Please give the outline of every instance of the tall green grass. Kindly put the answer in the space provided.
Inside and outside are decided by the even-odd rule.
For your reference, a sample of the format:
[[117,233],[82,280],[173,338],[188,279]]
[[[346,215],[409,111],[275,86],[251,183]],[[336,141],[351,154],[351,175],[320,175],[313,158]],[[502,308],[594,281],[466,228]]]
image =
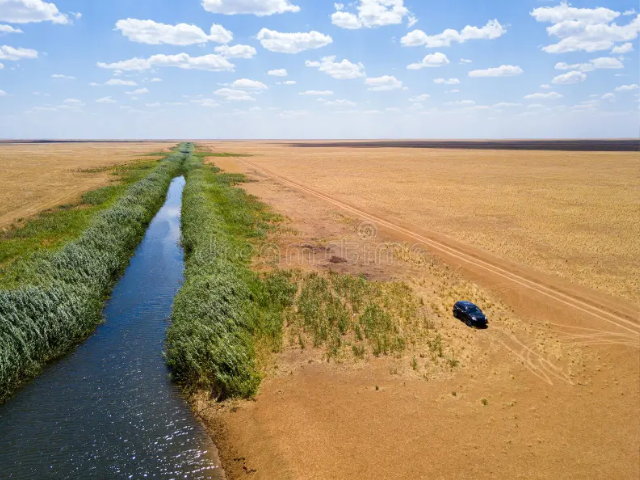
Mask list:
[[[147,226],[163,202],[171,179],[180,172],[185,158],[193,149],[192,144],[182,144],[179,150],[160,162],[143,178],[134,184],[108,208],[95,215],[84,233],[58,250],[39,252],[13,272],[17,287],[0,290],[0,402],[5,400],[19,385],[37,374],[46,363],[62,355],[93,331],[100,322],[103,304],[114,283],[127,264],[131,255],[143,236]],[[88,200],[99,202],[101,197]]]
[[421,301],[409,286],[401,282],[371,282],[362,277],[335,273],[327,274],[296,272],[293,279],[299,285],[298,292],[294,297],[291,309],[286,310],[289,341],[304,349],[308,341],[316,348],[324,348],[326,360],[341,360],[352,354],[357,358],[364,358],[369,352],[375,356],[394,355],[400,356],[408,349],[412,349],[432,335],[433,325],[427,317]]
[[87,192],[81,198],[79,202],[62,206],[43,212],[29,220],[0,233],[0,289],[15,287],[25,283],[25,279],[18,274],[22,269],[20,263],[29,262],[32,256],[39,252],[58,250],[71,240],[78,238],[86,230],[97,213],[108,208],[125,193],[130,186],[150,174],[158,166],[158,160],[146,160],[99,170],[109,170],[115,181],[110,185]]
[[184,284],[174,301],[171,323],[167,335],[165,355],[174,377],[188,393],[204,389],[219,399],[254,396],[260,384],[263,353],[282,351],[285,338],[294,339],[302,348],[308,343],[325,350],[326,359],[341,360],[351,355],[361,359],[370,354],[400,356],[420,343],[436,338],[433,348],[439,348],[440,356],[444,358],[440,337],[434,335],[432,322],[427,319],[422,303],[408,285],[397,282],[370,282],[360,276],[308,273],[278,270],[260,274],[251,269],[255,248],[281,218],[236,185],[246,179],[242,175],[221,173],[215,166],[203,165],[202,155],[190,155],[185,162],[186,184],[183,193],[181,222],[186,264]]
[[253,254],[252,240],[265,236],[275,216],[262,204],[234,185],[244,180],[242,175],[220,173],[215,167],[203,165],[199,156],[189,156],[185,163],[186,186],[183,193],[182,214],[182,231],[186,260],[185,281],[174,302],[171,325],[168,330],[166,345],[166,358],[176,380],[187,390],[207,389],[220,398],[254,396],[260,383],[260,374],[256,362],[256,338],[263,338],[277,351],[282,343],[282,310],[291,303],[295,288],[285,273],[273,275],[264,281],[248,267]]

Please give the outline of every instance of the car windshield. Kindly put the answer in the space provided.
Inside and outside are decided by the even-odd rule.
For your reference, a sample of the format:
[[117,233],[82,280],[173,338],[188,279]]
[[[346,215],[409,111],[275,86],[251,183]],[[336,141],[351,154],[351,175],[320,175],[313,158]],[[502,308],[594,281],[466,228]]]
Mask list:
[[467,312],[471,314],[482,314],[481,310],[476,306],[467,306],[466,309]]

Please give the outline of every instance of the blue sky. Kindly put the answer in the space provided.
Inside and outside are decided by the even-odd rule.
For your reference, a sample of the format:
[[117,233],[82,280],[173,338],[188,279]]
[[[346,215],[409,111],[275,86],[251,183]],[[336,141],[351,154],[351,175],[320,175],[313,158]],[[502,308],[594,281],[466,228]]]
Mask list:
[[639,132],[638,39],[640,20],[634,1],[575,1],[570,4],[553,1],[411,0],[360,0],[342,3],[320,0],[115,0],[101,2],[81,0],[0,0],[0,138],[492,138],[637,137]]

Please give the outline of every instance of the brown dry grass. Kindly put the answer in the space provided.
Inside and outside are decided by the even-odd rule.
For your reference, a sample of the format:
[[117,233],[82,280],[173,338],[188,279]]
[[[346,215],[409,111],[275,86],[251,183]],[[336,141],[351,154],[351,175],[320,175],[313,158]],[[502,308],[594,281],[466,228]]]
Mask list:
[[[440,336],[447,355],[459,361],[455,368],[439,361],[430,345],[418,343],[402,354],[376,358],[369,354],[363,359],[347,356],[328,363],[324,348],[300,347],[285,340],[283,350],[264,363],[266,376],[255,401],[231,401],[220,405],[205,395],[194,398],[194,407],[210,429],[221,453],[227,477],[261,479],[475,478],[492,479],[517,478],[638,478],[638,411],[638,350],[606,336],[606,324],[583,330],[571,322],[571,315],[550,315],[554,324],[522,317],[500,298],[501,291],[491,292],[461,276],[458,271],[437,258],[392,243],[396,262],[369,262],[361,255],[358,262],[332,263],[326,259],[334,255],[341,256],[339,238],[365,252],[364,243],[388,241],[384,238],[364,241],[357,236],[358,218],[346,216],[332,205],[256,173],[248,173],[253,181],[242,186],[288,219],[285,229],[270,239],[282,249],[291,246],[332,247],[329,252],[312,247],[313,255],[293,256],[292,263],[281,257],[280,266],[364,276],[372,281],[405,281],[424,303],[423,310],[432,324],[429,337]],[[462,298],[476,302],[489,314],[490,326],[485,330],[471,330],[450,315],[453,302]],[[215,164],[229,170],[243,171],[240,162],[213,158]],[[527,312],[532,306],[525,302],[517,310]]]
[[26,218],[44,210],[76,200],[82,193],[107,184],[111,178],[106,168],[126,163],[152,152],[168,151],[176,143],[77,143],[45,144],[0,144],[0,163],[2,170],[0,177],[0,229],[20,219]]
[[640,233],[640,199],[638,195],[640,158],[636,153],[468,150],[390,148],[299,148],[276,142],[219,142],[206,144],[211,150],[253,154],[250,161],[288,178],[358,207],[381,212],[489,251],[502,257],[607,293],[637,301],[640,297],[639,283]]

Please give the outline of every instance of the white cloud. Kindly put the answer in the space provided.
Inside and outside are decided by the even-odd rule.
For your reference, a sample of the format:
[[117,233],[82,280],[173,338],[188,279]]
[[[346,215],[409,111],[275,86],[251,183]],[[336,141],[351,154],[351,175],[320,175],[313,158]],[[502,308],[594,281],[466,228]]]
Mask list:
[[68,76],[63,74],[54,74],[50,76],[52,77],[50,78],[59,79],[64,79],[71,80],[75,80],[76,78],[72,76]]
[[159,102],[155,102],[153,103],[149,103],[145,104],[147,108],[148,107],[153,108],[160,107],[162,104]]
[[579,70],[583,72],[587,72],[599,69],[619,69],[624,68],[624,64],[617,58],[613,57],[600,57],[589,61],[588,63],[576,64],[568,64],[564,62],[560,62],[555,65],[555,68],[559,70]]
[[605,8],[597,8],[593,9],[583,8],[575,8],[566,2],[562,2],[561,4],[553,7],[542,7],[534,9],[530,14],[539,22],[546,22],[556,24],[566,21],[584,21],[593,24],[606,23],[612,21],[620,15],[618,12]]
[[230,85],[233,89],[244,90],[250,90],[259,91],[268,89],[267,85],[261,82],[253,80],[247,79],[240,79],[235,81]]
[[615,88],[615,89],[613,90],[622,92],[623,91],[630,91],[635,90],[640,88],[637,84],[632,84],[630,85],[623,85]]
[[132,95],[138,95],[145,94],[149,93],[149,90],[146,88],[138,88],[140,89],[136,89],[130,92],[126,92],[127,94]]
[[33,59],[38,58],[38,53],[36,50],[18,47],[19,48],[15,48],[10,46],[3,45],[5,46],[0,46],[0,60],[18,61],[24,59]]
[[529,100],[534,99],[548,99],[552,100],[562,98],[564,96],[556,92],[550,92],[548,93],[538,93],[526,95],[524,98]]
[[321,98],[317,100],[327,106],[349,107],[353,107],[357,106],[357,103],[347,100],[343,99],[339,99],[334,101],[327,101]]
[[360,0],[357,9],[357,14],[344,11],[344,5],[340,4],[336,4],[336,11],[331,17],[333,24],[339,27],[347,29],[371,28],[402,23],[404,18],[408,17],[409,26],[415,24],[417,20],[404,5],[404,0]]
[[427,100],[431,97],[430,96],[429,94],[421,94],[411,98],[409,98],[410,103],[411,102],[422,102]]
[[472,63],[472,60],[468,59],[461,58],[459,62],[461,64],[468,64]]
[[276,69],[268,71],[268,75],[273,76],[281,77],[285,77],[288,76],[288,73],[286,69]]
[[333,62],[337,58],[334,56],[330,56],[328,57],[323,57],[320,62],[305,61],[305,66],[310,67],[317,68],[321,71],[337,79],[352,79],[365,76],[364,67],[362,63],[355,64],[344,58],[341,62]]
[[105,96],[107,97],[103,97],[96,100],[97,103],[118,103],[110,96]]
[[447,93],[458,93],[459,91],[458,89],[455,89],[451,90],[445,92]]
[[615,94],[611,93],[607,93],[600,98],[603,100],[614,100],[615,98]]
[[0,97],[2,96],[6,96],[7,94],[5,91],[1,90],[0,91]]
[[17,33],[23,33],[22,29],[11,27],[13,26],[7,25],[0,25],[0,35],[4,34]]
[[115,79],[111,79],[106,82],[105,81],[105,85],[110,86],[137,86],[137,82],[130,80]]
[[621,14],[611,9],[600,7],[591,9],[587,8],[575,8],[565,2],[559,5],[552,7],[542,7],[534,9],[530,14],[539,22],[544,22],[553,24],[546,29],[549,36],[558,38],[560,42],[543,47],[543,51],[550,53],[564,53],[578,51],[591,52],[610,49],[617,43],[630,41],[636,38],[640,29],[640,15],[625,25],[620,26],[613,21]]
[[65,99],[64,102],[65,104],[79,106],[84,106],[84,103],[81,101],[77,99],[69,98],[70,99]]
[[339,27],[346,29],[359,29],[363,27],[362,23],[358,17],[358,16],[350,12],[336,11],[331,17],[333,24]]
[[4,69],[4,66],[1,62],[0,65],[0,70]]
[[288,81],[280,82],[276,82],[277,85],[294,85],[298,82],[291,80],[286,80]]
[[410,64],[407,68],[411,70],[418,70],[423,68],[440,67],[450,63],[448,59],[444,53],[437,52],[433,54],[426,55],[421,62]]
[[571,84],[583,82],[586,79],[587,75],[582,72],[578,71],[572,71],[565,74],[560,75],[555,77],[552,81],[553,84]]
[[459,79],[455,78],[446,79],[442,78],[438,78],[433,80],[435,84],[442,84],[453,85],[460,84],[460,83]]
[[548,84],[543,84],[539,86],[541,87],[539,88],[548,89],[552,87]]
[[210,41],[218,43],[229,43],[233,38],[233,34],[221,26],[214,24],[210,30],[210,35],[207,35],[200,27],[183,23],[175,25],[170,25],[156,22],[152,20],[141,20],[129,18],[117,21],[116,26],[116,30],[118,30],[131,41],[154,45],[165,44],[183,46],[197,44],[204,44]]
[[637,13],[635,9],[633,8],[624,11],[623,15],[626,16],[635,15]]
[[232,46],[222,45],[214,48],[215,52],[221,55],[226,58],[237,58],[250,59],[258,53],[255,48],[251,46],[245,45],[236,45]]
[[288,12],[296,13],[300,11],[300,7],[292,4],[290,0],[203,0],[202,4],[205,10],[212,13],[216,13],[228,15],[247,14],[251,14],[259,16],[267,16],[275,14],[280,14]]
[[231,101],[255,101],[255,98],[251,97],[247,92],[241,90],[226,88],[221,88],[223,89],[215,90],[214,94],[222,97],[226,100]]
[[468,77],[505,77],[516,76],[522,74],[523,70],[518,66],[505,65],[501,65],[500,67],[477,70],[473,70],[468,73]]
[[55,4],[45,2],[41,0],[0,0],[0,21],[22,24],[25,23],[36,23],[48,21],[58,24],[71,24],[72,22],[67,15],[61,14]]
[[197,99],[191,100],[191,103],[194,103],[207,108],[216,108],[220,106],[220,104],[213,99],[204,98],[202,99]]
[[222,56],[213,54],[196,57],[192,57],[185,53],[170,55],[160,54],[151,56],[147,59],[139,58],[134,58],[109,64],[101,62],[97,64],[99,68],[112,69],[141,71],[159,67],[175,67],[185,69],[193,69],[213,71],[233,71],[236,67]]
[[334,92],[329,90],[320,91],[314,90],[311,90],[307,91],[301,92],[297,95],[314,96],[330,96],[334,94]]
[[301,32],[293,33],[282,33],[264,28],[258,33],[256,38],[260,41],[263,48],[273,52],[293,54],[299,53],[306,50],[321,48],[333,42],[333,40],[330,36],[314,31],[306,33]]
[[624,54],[633,51],[633,47],[632,43],[627,43],[614,47],[611,51],[612,54]]
[[368,91],[388,91],[402,88],[404,83],[393,76],[383,76],[381,77],[373,78],[369,78],[365,79],[365,84],[369,86]]
[[156,78],[152,78],[150,81],[155,83],[156,82],[160,82],[164,81],[160,78],[154,77]]
[[410,47],[424,45],[428,48],[433,48],[448,47],[454,42],[463,43],[469,40],[475,40],[484,39],[488,40],[498,38],[508,31],[496,20],[490,20],[484,27],[466,26],[459,32],[453,29],[445,29],[442,33],[430,36],[421,30],[417,30],[410,32],[401,39],[401,45]]
[[594,59],[589,61],[594,65],[596,69],[619,69],[624,68],[624,64],[617,58],[611,57],[602,57]]

